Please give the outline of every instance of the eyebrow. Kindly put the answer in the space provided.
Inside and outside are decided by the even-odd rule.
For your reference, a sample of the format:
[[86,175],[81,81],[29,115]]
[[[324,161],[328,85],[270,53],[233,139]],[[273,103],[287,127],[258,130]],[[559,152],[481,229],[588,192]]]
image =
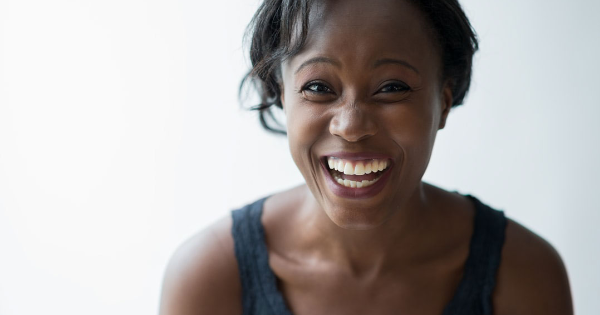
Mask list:
[[316,57],[309,59],[301,64],[294,73],[296,74],[303,68],[309,65],[316,63],[327,63],[335,66],[339,68],[341,67],[341,64],[337,61],[334,60],[330,58],[319,56],[321,57]]
[[385,59],[380,59],[376,61],[373,65],[373,69],[383,65],[388,64],[396,64],[404,66],[414,71],[415,73],[420,74],[417,68],[413,66],[409,63],[403,60],[397,59],[387,58],[383,58]]
[[[417,68],[413,66],[409,63],[403,60],[390,58],[386,58],[377,60],[373,64],[373,69],[387,64],[395,64],[404,66],[408,68],[418,74],[420,74]],[[294,73],[296,74],[303,68],[309,65],[317,63],[327,63],[335,66],[339,68],[342,65],[337,61],[327,57],[320,56],[309,59],[301,64]]]

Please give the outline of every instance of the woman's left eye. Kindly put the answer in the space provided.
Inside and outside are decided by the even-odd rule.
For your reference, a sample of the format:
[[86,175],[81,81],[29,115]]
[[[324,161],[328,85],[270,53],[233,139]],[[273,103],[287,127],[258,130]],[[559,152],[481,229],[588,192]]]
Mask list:
[[395,82],[386,85],[377,92],[389,93],[400,92],[404,92],[410,90],[409,86],[405,84],[397,82]]

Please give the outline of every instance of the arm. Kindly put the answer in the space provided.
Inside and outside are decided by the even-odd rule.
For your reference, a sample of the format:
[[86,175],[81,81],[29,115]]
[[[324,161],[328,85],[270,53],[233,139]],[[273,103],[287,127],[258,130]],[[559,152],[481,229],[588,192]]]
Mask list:
[[241,289],[237,261],[235,257],[233,240],[231,233],[232,220],[229,216],[197,234],[187,241],[176,250],[169,263],[165,273],[163,284],[160,309],[160,315],[242,315]]
[[573,309],[569,284],[565,267],[558,253],[549,243],[516,222],[509,220],[506,231],[506,239],[502,254],[502,260],[497,277],[498,281],[494,295],[494,314],[503,315],[518,315],[522,314],[535,315],[573,315]]

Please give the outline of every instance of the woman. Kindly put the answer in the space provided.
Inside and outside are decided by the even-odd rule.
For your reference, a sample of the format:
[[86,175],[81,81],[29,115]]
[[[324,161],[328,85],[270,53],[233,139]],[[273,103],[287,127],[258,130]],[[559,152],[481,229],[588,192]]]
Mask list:
[[573,314],[567,274],[559,256],[547,242],[474,197],[449,192],[422,181],[438,130],[444,128],[451,107],[461,104],[470,84],[472,57],[477,48],[476,37],[456,0],[421,1],[417,0],[265,1],[255,15],[251,51],[253,68],[248,78],[254,81],[262,97],[261,112],[262,125],[275,132],[268,119],[273,104],[284,109],[291,154],[307,184],[260,199],[237,211],[190,239],[175,253],[166,273],[160,314],[178,315],[201,314]]

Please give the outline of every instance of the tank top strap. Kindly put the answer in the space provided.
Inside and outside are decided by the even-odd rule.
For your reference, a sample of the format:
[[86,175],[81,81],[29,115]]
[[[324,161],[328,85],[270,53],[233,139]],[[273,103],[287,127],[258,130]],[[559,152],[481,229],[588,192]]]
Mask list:
[[474,224],[468,257],[464,267],[464,274],[455,295],[444,311],[443,315],[460,314],[471,314],[492,315],[492,295],[496,282],[496,276],[501,258],[501,253],[504,242],[507,221],[503,211],[496,210],[484,204],[475,197],[470,195],[464,195],[474,202],[475,210]]
[[269,259],[264,230],[261,220],[264,201],[270,196],[267,196],[232,212],[233,225],[232,232],[235,254],[238,262],[238,266],[242,287],[242,295],[243,315],[291,315],[288,311],[282,296],[277,288],[276,278],[269,265]]
[[[469,253],[464,268],[463,276],[453,298],[444,309],[443,315],[492,315],[491,299],[496,277],[505,236],[506,219],[503,212],[491,208],[470,195],[464,195],[472,200],[475,206],[474,224],[470,244]],[[232,230],[235,250],[242,287],[243,315],[291,315],[282,295],[277,287],[277,280],[269,265],[269,259],[264,230],[261,220],[264,202],[267,196],[232,212],[233,223]]]

